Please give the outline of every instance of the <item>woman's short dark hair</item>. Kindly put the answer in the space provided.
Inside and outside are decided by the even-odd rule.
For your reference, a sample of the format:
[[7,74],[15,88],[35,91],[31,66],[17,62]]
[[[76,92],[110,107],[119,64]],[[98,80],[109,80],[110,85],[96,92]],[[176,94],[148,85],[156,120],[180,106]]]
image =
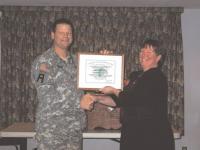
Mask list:
[[161,67],[164,63],[166,55],[166,53],[165,49],[161,48],[161,42],[157,40],[153,39],[148,39],[144,41],[142,45],[142,48],[144,48],[148,46],[152,46],[154,50],[157,55],[161,55],[161,58],[159,62],[158,63],[158,67]]
[[60,24],[65,24],[69,25],[72,29],[73,32],[73,25],[70,20],[68,20],[64,18],[61,18],[56,20],[55,21],[52,25],[51,31],[54,32],[55,32],[56,28],[57,25]]

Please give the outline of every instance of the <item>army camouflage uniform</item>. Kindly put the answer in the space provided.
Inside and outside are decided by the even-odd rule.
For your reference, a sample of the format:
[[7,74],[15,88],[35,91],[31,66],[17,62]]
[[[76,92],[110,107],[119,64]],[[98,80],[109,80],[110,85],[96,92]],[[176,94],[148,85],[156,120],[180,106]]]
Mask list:
[[[38,150],[81,150],[82,146],[82,131],[85,127],[86,119],[84,111],[80,107],[80,99],[83,94],[83,92],[77,89],[77,69],[75,56],[70,54],[65,61],[59,58],[52,48],[48,49],[48,50],[38,57],[37,57],[33,63],[31,72],[32,76],[32,80],[37,90],[37,94],[39,102],[37,107],[35,128],[36,126],[36,139],[38,147]],[[48,71],[41,71],[40,68],[41,63],[47,65]]]

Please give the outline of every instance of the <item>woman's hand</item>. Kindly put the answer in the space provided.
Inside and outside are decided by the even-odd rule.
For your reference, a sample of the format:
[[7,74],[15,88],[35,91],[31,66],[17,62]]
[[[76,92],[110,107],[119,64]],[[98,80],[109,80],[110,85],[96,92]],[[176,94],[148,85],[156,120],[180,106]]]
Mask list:
[[119,95],[120,90],[113,88],[115,87],[107,86],[103,87],[105,88],[100,89],[101,92],[105,94],[113,94],[117,96]]
[[100,95],[96,94],[98,95],[94,96],[96,100],[96,102],[109,106],[115,107],[116,105],[115,101],[109,96],[104,95]]

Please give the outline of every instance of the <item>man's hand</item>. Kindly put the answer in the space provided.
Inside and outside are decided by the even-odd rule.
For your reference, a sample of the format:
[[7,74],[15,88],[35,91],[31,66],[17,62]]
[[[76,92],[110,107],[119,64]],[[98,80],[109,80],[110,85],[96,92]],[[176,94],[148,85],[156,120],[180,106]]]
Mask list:
[[92,95],[88,94],[85,95],[81,98],[80,105],[81,108],[86,110],[90,110],[93,109],[93,105],[95,101],[95,99]]
[[49,71],[48,66],[46,63],[42,63],[41,65],[40,63],[39,69],[41,72],[45,72],[45,73]]

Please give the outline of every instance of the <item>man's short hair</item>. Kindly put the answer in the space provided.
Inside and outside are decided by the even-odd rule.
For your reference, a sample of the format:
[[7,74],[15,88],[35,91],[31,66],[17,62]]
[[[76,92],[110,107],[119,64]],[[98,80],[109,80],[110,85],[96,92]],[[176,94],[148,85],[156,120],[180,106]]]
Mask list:
[[73,32],[73,26],[70,20],[63,18],[62,18],[55,20],[55,21],[52,25],[51,31],[54,32],[55,32],[56,28],[57,25],[60,24],[65,24],[69,25],[72,29]]

